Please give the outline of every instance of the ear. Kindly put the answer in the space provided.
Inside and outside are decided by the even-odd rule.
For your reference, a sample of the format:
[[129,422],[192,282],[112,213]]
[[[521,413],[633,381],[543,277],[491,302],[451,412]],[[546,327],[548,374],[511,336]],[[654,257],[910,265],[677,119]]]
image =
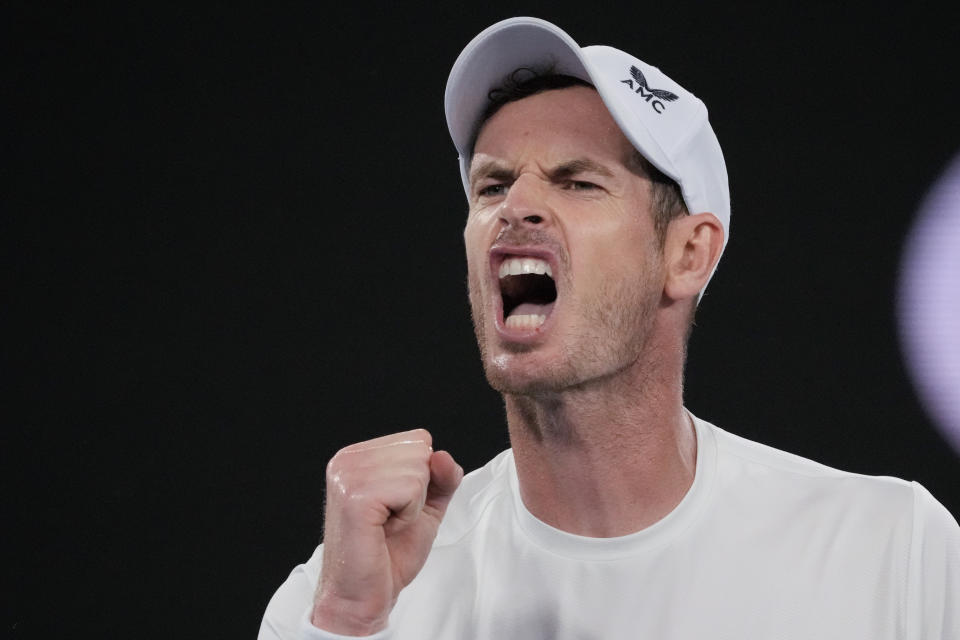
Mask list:
[[712,213],[707,212],[676,218],[669,223],[664,249],[666,270],[664,292],[671,300],[680,300],[696,297],[706,285],[722,252],[724,235],[721,223]]

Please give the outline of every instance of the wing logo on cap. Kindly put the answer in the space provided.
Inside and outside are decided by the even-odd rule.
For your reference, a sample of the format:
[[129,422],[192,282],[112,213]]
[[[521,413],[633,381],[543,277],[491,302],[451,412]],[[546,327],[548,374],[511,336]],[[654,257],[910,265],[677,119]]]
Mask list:
[[[630,66],[630,72],[632,79],[621,80],[621,82],[629,86],[629,88],[642,97],[658,114],[663,112],[665,105],[660,101],[672,102],[678,100],[679,96],[669,91],[660,89],[654,89],[650,88],[645,77],[640,69],[635,66]],[[634,90],[634,83],[636,83],[636,87]]]

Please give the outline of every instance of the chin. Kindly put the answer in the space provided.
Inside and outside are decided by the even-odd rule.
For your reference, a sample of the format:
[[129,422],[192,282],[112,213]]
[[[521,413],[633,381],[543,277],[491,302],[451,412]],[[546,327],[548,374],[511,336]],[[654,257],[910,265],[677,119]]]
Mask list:
[[538,397],[558,393],[563,387],[552,380],[547,380],[540,377],[526,377],[487,368],[486,375],[489,384],[496,391],[504,395]]
[[547,395],[559,392],[578,383],[577,373],[566,363],[548,362],[548,358],[539,357],[542,353],[525,352],[523,353],[503,353],[484,358],[484,369],[488,382],[492,388],[503,394],[533,396]]

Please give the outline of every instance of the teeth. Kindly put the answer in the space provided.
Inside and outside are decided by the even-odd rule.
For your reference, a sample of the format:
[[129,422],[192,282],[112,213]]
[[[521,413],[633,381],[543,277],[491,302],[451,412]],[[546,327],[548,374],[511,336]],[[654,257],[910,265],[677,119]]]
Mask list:
[[546,275],[552,278],[553,274],[549,264],[545,261],[537,258],[525,258],[509,257],[502,262],[499,271],[499,277],[502,278],[508,275],[535,274]]
[[505,319],[505,324],[507,327],[521,329],[532,329],[540,326],[546,321],[546,315],[532,314],[526,314],[524,315],[512,315]]

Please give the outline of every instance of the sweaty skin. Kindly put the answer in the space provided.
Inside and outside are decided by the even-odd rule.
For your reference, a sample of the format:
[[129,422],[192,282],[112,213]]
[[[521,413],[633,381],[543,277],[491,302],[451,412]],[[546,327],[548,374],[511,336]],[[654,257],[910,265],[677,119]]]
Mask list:
[[327,500],[325,518],[323,571],[317,592],[311,622],[319,628],[346,635],[369,635],[386,626],[387,617],[399,593],[415,576],[423,566],[448,503],[463,476],[463,471],[447,452],[431,450],[432,438],[427,430],[420,429],[386,436],[346,447],[333,457],[327,467]]

